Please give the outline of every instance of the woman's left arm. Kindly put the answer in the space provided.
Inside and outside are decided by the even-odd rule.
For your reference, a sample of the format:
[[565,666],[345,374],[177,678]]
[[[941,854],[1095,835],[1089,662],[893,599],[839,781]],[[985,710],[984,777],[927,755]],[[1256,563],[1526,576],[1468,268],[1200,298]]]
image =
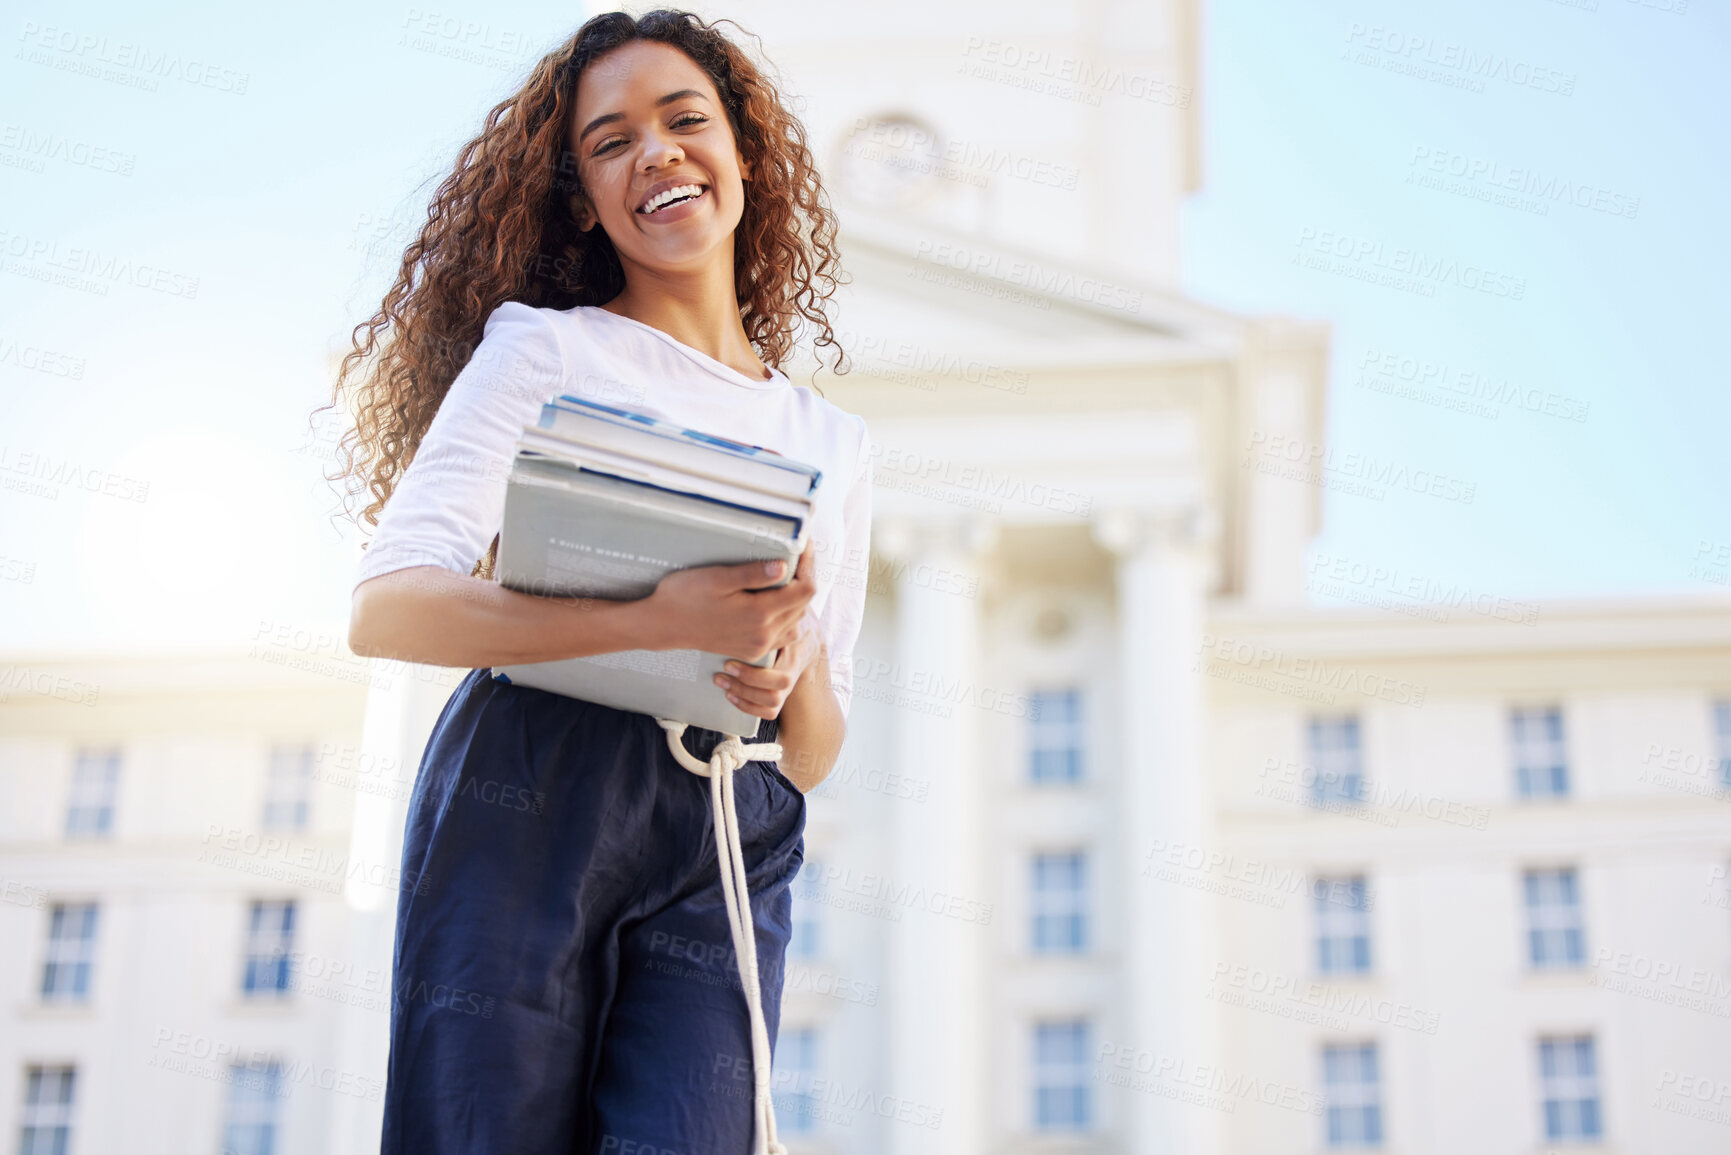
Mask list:
[[[774,667],[764,670],[740,663],[729,663],[731,679],[720,677],[740,707],[760,717],[779,718],[778,739],[783,749],[781,772],[804,793],[816,788],[831,772],[846,736],[846,702],[851,702],[853,686],[852,655],[863,614],[869,563],[874,449],[863,419],[859,421],[859,444],[852,482],[844,500],[842,515],[844,537],[826,552],[832,572],[825,577],[831,591],[824,613],[824,630],[808,606],[798,640],[783,649]],[[813,581],[814,541],[802,553],[793,581]]]
[[839,755],[846,733],[846,720],[830,684],[827,648],[819,641],[817,655],[807,667],[783,705],[779,720],[778,739],[783,748],[783,756],[779,764],[783,774],[803,792],[808,793],[822,783],[831,771]]
[[[814,618],[808,611],[799,640],[783,647],[775,664],[765,669],[730,660],[716,680],[739,708],[760,717],[779,718],[777,740],[784,750],[778,767],[804,794],[817,787],[832,770],[846,735],[846,720],[830,682],[828,655]],[[809,554],[802,558],[798,577],[809,563]]]

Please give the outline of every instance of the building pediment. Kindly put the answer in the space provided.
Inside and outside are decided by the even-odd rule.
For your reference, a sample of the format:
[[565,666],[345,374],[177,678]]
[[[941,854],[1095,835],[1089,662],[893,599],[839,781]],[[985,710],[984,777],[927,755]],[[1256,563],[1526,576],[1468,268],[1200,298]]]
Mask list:
[[840,242],[849,284],[837,293],[838,332],[865,376],[920,374],[937,377],[996,371],[1001,374],[1105,370],[1222,361],[1235,356],[1245,341],[1246,319],[1186,298],[1148,281],[891,215],[850,208],[844,215]]
[[[1157,284],[903,218],[850,209],[840,239],[848,282],[835,296],[835,332],[850,359],[847,374],[813,373],[813,361],[793,368],[841,407],[866,417],[873,434],[875,503],[881,516],[928,518],[987,517],[1009,526],[1087,522],[1112,509],[1204,511],[1226,530],[1214,540],[1221,593],[1261,589],[1251,572],[1295,575],[1319,514],[1319,488],[1303,480],[1262,475],[1247,466],[1247,452],[1258,444],[1320,443],[1328,336],[1325,326],[1241,316],[1194,301]],[[1280,594],[1257,594],[1289,601],[1295,581],[1270,578]],[[1255,535],[1266,544],[1267,557],[1253,557]]]

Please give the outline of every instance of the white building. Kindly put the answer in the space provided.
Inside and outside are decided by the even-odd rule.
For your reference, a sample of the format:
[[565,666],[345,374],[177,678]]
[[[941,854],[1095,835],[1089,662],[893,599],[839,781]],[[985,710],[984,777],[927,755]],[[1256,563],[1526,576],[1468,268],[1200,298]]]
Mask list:
[[[14,654],[0,666],[0,931],[4,1026],[0,1040],[9,1085],[0,1102],[9,1148],[24,1151],[255,1151],[267,1125],[290,1150],[316,1152],[346,1109],[376,1107],[383,1070],[342,1069],[336,1060],[345,1030],[382,1031],[388,1019],[389,979],[372,954],[356,955],[355,906],[398,884],[396,859],[351,852],[351,827],[367,800],[406,794],[413,773],[362,751],[368,680],[387,686],[394,675],[338,653],[333,635],[260,624],[258,645],[243,654],[64,659]],[[54,1145],[55,1128],[69,1124],[74,1141],[67,1149]]]
[[[727,5],[764,40],[796,93],[844,212],[848,288],[839,319],[855,372],[820,381],[828,397],[868,418],[878,447],[874,556],[849,739],[834,775],[810,800],[807,857],[778,1051],[778,1113],[790,1147],[836,1155],[1088,1152],[1263,1155],[1357,1146],[1416,1153],[1722,1151],[1731,1114],[1724,1019],[1731,1014],[1730,604],[1718,600],[1528,606],[1308,552],[1328,476],[1302,467],[1322,436],[1328,343],[1320,326],[1225,314],[1177,294],[1177,204],[1199,184],[1194,3],[1136,4],[891,6],[843,25],[811,5]],[[142,662],[19,657],[0,665],[0,876],[6,952],[0,1129],[70,1127],[74,1150],[217,1151],[229,1127],[294,1155],[376,1149],[392,911],[408,777],[453,675],[354,661],[327,630],[267,622],[249,654]],[[1381,608],[1307,609],[1307,589]]]

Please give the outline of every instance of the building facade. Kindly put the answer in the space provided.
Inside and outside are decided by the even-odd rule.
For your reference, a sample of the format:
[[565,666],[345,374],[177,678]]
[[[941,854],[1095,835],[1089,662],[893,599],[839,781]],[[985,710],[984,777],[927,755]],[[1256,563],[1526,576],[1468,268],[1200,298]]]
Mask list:
[[5,1024],[0,1040],[9,1085],[0,1103],[9,1149],[35,1152],[320,1150],[346,1103],[377,1106],[382,1070],[343,1070],[335,1056],[346,1025],[383,1030],[389,1007],[389,972],[352,955],[354,900],[397,887],[397,861],[351,853],[351,830],[360,800],[407,791],[413,768],[382,767],[362,750],[367,681],[391,678],[335,653],[330,635],[261,625],[260,642],[247,653],[58,659],[9,654],[0,699],[0,932]]
[[[1320,520],[1328,331],[1315,323],[1230,315],[1178,293],[1177,205],[1201,180],[1193,2],[1032,7],[889,5],[863,26],[805,4],[728,5],[768,45],[801,106],[842,213],[849,284],[837,304],[854,371],[818,385],[872,428],[876,518],[849,736],[835,773],[812,796],[776,1061],[777,1112],[790,1149],[815,1155],[1223,1154],[1723,1150],[1731,1113],[1723,1040],[1731,1005],[1731,605],[1711,599],[1533,606],[1308,552]],[[397,864],[412,772],[454,673],[353,659],[334,625],[263,622],[247,652],[130,658],[11,655],[0,666],[0,993],[0,1128],[24,1150],[357,1153],[376,1149],[395,896],[439,880],[403,878]],[[485,1016],[487,993],[426,989],[415,996]],[[1317,610],[1313,594],[1367,608]],[[717,1055],[718,1083],[745,1068]]]

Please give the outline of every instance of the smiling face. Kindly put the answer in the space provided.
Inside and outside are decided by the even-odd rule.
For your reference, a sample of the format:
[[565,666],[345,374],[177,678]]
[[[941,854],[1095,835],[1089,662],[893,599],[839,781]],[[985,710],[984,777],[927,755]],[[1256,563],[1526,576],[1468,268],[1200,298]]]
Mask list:
[[578,86],[570,140],[585,197],[572,200],[579,225],[585,232],[599,224],[613,244],[628,275],[633,266],[664,272],[690,272],[710,261],[724,259],[731,277],[732,235],[744,212],[744,181],[749,175],[714,85],[704,71],[678,48],[652,41],[632,41],[596,59],[584,71]]

